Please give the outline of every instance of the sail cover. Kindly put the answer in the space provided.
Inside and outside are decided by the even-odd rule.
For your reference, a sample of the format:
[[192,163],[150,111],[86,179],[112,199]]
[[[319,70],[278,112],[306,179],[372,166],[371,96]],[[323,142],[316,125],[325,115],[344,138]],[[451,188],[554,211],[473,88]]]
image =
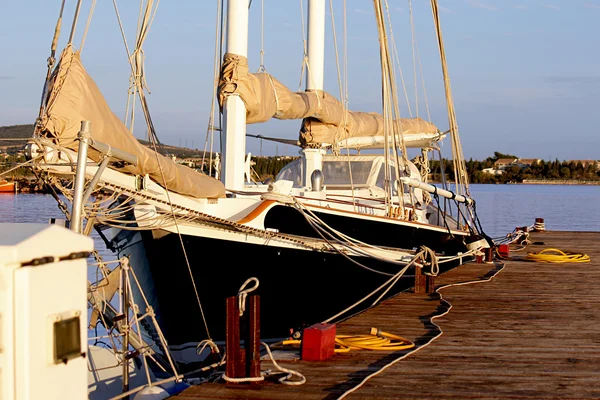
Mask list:
[[[354,138],[384,137],[384,120],[382,114],[362,112],[345,111],[343,105],[333,96],[323,91],[293,92],[268,73],[249,73],[247,58],[227,52],[224,57],[219,85],[219,100],[222,107],[228,95],[239,95],[246,105],[246,117],[247,123],[265,122],[271,118],[284,119],[304,119],[300,134],[300,141],[302,146],[314,146],[338,144],[360,146],[361,140],[348,140]],[[400,123],[404,135],[418,134],[421,139],[425,136],[430,137],[432,141],[439,140],[441,134],[435,125],[419,118],[401,118]],[[367,140],[371,149],[377,143],[383,146],[383,140]]]
[[[198,172],[186,166],[181,165],[141,144],[122,122],[110,109],[99,89],[82,65],[79,54],[71,46],[67,46],[61,55],[60,61],[51,78],[47,101],[47,111],[41,122],[42,131],[46,136],[55,138],[61,145],[76,150],[78,146],[77,136],[82,120],[90,120],[93,139],[137,156],[139,163],[135,166],[129,165],[118,169],[124,172],[141,175],[147,174],[160,185],[174,192],[199,198],[214,198],[225,197],[225,189],[221,182],[207,175]],[[89,156],[98,162],[102,155],[90,149]]]

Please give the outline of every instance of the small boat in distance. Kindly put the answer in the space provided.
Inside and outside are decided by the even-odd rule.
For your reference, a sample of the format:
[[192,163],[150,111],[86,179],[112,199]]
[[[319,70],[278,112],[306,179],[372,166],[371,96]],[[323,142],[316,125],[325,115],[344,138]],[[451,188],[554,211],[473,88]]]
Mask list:
[[15,187],[15,182],[13,181],[0,180],[0,193],[14,193],[15,191],[16,185]]

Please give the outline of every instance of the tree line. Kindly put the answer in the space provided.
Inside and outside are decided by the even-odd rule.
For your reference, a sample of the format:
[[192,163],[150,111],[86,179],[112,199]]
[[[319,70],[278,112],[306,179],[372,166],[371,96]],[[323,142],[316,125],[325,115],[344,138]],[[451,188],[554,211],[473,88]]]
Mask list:
[[251,157],[254,164],[252,168],[256,173],[260,181],[263,181],[269,178],[274,179],[283,167],[293,161],[299,157],[286,157],[276,156],[274,157]]
[[[470,183],[520,183],[524,180],[542,179],[545,180],[575,180],[600,181],[600,170],[593,164],[585,166],[580,162],[553,160],[555,161],[548,161],[542,160],[538,163],[522,168],[517,165],[508,166],[504,169],[504,173],[500,175],[494,175],[489,173],[483,172],[484,169],[493,168],[496,161],[503,158],[518,159],[519,157],[512,155],[495,152],[493,156],[481,161],[470,159],[466,162],[467,171]],[[430,165],[432,181],[441,181],[441,171],[439,161],[432,161]],[[450,180],[454,179],[454,170],[452,160],[443,159],[443,162],[446,178]]]

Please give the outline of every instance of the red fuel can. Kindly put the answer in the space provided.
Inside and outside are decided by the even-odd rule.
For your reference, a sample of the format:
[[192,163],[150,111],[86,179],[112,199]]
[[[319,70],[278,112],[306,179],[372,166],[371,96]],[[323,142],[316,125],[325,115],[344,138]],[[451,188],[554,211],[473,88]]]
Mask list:
[[335,324],[315,324],[304,329],[303,332],[301,346],[301,356],[302,360],[311,361],[320,361],[325,360],[334,355],[335,346],[336,326]]
[[507,244],[502,244],[498,246],[498,253],[499,253],[501,257],[509,257],[510,250],[509,249],[509,245]]

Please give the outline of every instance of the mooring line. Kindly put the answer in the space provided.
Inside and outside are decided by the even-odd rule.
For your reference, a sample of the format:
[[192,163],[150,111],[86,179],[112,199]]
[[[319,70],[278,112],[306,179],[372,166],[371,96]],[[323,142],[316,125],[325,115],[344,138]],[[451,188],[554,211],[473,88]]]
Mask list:
[[338,399],[342,399],[359,389],[368,381],[372,378],[378,375],[388,368],[420,350],[428,346],[444,334],[440,326],[433,321],[448,314],[453,307],[451,303],[444,299],[440,291],[441,290],[449,287],[469,285],[469,284],[484,283],[492,280],[505,268],[506,264],[505,263],[492,275],[486,279],[477,280],[444,285],[439,287],[434,291],[440,296],[439,301],[447,306],[447,308],[444,312],[431,317],[429,322],[437,328],[438,334],[432,338],[426,343],[421,346],[417,347],[396,359],[385,365],[380,369],[365,377],[359,384],[343,393]]

